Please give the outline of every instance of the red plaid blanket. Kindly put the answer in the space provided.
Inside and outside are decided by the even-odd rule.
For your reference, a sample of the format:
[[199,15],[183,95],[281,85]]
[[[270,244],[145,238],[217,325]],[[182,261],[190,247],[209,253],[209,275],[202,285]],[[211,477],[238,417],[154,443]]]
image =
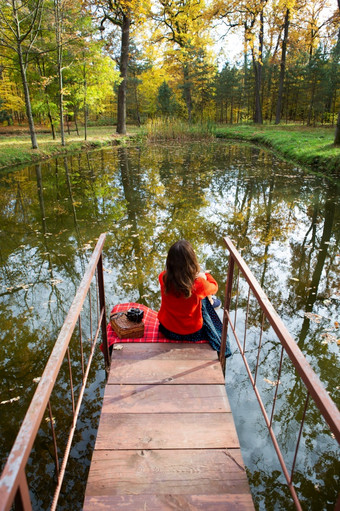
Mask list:
[[[108,324],[107,329],[108,346],[110,347],[113,344],[122,342],[126,343],[131,342],[137,343],[154,342],[172,342],[176,343],[185,342],[193,342],[191,341],[175,341],[169,340],[158,330],[159,324],[157,312],[141,304],[130,302],[116,305],[110,313],[124,311],[132,307],[138,307],[144,311],[144,315],[143,319],[144,325],[144,336],[141,338],[134,338],[120,339],[113,330],[110,323]],[[196,341],[199,343],[205,343],[208,341]],[[99,348],[103,351],[102,343]]]

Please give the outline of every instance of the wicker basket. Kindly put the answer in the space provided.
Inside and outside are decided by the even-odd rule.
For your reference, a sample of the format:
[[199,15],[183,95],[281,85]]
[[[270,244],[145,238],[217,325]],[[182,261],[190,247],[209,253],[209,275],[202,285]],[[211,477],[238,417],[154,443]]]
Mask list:
[[120,339],[133,338],[139,338],[144,336],[144,322],[136,323],[131,321],[126,317],[125,313],[118,313],[110,316],[110,323],[112,328],[117,335]]

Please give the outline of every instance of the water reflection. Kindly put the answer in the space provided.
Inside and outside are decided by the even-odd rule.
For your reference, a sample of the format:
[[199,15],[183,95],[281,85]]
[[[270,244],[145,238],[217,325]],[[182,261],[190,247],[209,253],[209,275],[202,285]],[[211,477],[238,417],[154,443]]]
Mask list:
[[[339,404],[337,328],[340,299],[337,268],[339,260],[339,190],[332,181],[308,174],[260,149],[230,144],[213,143],[182,146],[154,146],[146,148],[115,148],[58,159],[4,175],[0,180],[1,225],[0,242],[1,281],[0,298],[1,348],[0,374],[1,404],[0,434],[4,440],[1,455],[2,464],[6,458],[36,385],[34,380],[42,371],[80,280],[90,254],[100,233],[108,232],[104,259],[107,304],[109,309],[117,302],[129,300],[139,301],[157,309],[160,302],[157,275],[163,268],[168,246],[181,237],[192,242],[201,262],[218,280],[222,300],[228,260],[221,236],[228,234],[233,240],[334,400]],[[269,466],[263,455],[274,458],[237,354],[227,365],[227,385],[255,498],[260,509],[290,509],[290,500],[275,460]],[[336,492],[334,473],[338,468],[334,446],[324,435],[325,425],[321,424],[312,408],[307,424],[308,435],[302,447],[302,464],[297,469],[298,486],[303,499],[326,509],[334,504]],[[83,491],[98,420],[104,383],[104,372],[101,354],[97,352],[62,500],[61,508],[81,509]],[[305,396],[287,360],[276,418],[283,442],[288,452]],[[44,457],[47,466],[32,476],[37,507],[46,508],[50,491],[44,479],[44,471],[55,472],[43,426],[32,460]],[[276,362],[278,347],[267,328],[265,343],[265,357],[261,364],[261,378],[274,378],[270,373]],[[250,318],[251,327],[257,328],[259,319],[255,311]],[[61,401],[59,413],[68,406]]]

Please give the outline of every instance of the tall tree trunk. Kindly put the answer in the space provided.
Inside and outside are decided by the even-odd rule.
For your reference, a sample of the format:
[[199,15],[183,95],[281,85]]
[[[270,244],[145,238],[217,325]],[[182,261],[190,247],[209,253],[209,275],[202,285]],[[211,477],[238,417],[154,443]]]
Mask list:
[[31,105],[28,82],[27,81],[26,70],[22,53],[21,43],[18,43],[18,47],[17,51],[19,59],[20,70],[21,74],[24,93],[26,110],[28,121],[31,139],[32,147],[34,149],[38,149],[38,145],[37,140],[34,123]]
[[138,77],[134,76],[134,91],[136,107],[136,114],[138,127],[142,126],[141,125],[140,111],[139,104],[138,94],[137,85],[137,78]]
[[76,130],[77,136],[79,136],[78,119],[78,112],[75,108],[74,115],[75,128]]
[[129,47],[130,29],[131,19],[124,14],[123,19],[121,30],[122,30],[121,46],[120,67],[120,76],[122,79],[118,89],[117,119],[117,133],[122,134],[126,134],[126,100],[127,78],[127,74],[129,55]]
[[48,117],[50,122],[52,137],[54,141],[56,138],[54,123],[51,113],[48,100],[47,99],[48,113]]
[[288,35],[290,19],[290,10],[287,8],[285,16],[284,27],[284,35],[282,45],[282,54],[280,66],[279,88],[276,109],[276,116],[275,123],[276,125],[280,123],[281,116],[282,100],[284,82],[286,65],[286,55]]
[[339,112],[337,120],[336,129],[335,134],[334,145],[339,146],[340,146],[340,112]]
[[188,122],[191,123],[192,119],[192,105],[191,88],[189,72],[188,64],[186,64],[185,63],[183,72],[184,78],[184,98],[186,103],[188,116]]
[[[335,134],[334,145],[339,146],[340,146],[340,111],[339,111],[337,119],[336,129]],[[339,27],[338,36],[338,37],[336,49],[336,55],[339,59],[340,55],[340,29]],[[338,6],[340,12],[340,0],[338,0]]]
[[311,94],[311,98],[309,106],[308,114],[307,125],[310,126],[311,124],[312,117],[314,108],[315,90],[316,85],[315,81],[315,77],[313,75],[312,89]]
[[56,36],[57,56],[57,72],[58,76],[59,96],[59,104],[60,126],[61,143],[64,147],[65,145],[64,120],[63,103],[63,86],[62,63],[62,43],[61,39],[62,33],[62,14],[60,10],[60,0],[54,0],[55,27]]
[[256,58],[254,51],[252,51],[253,57],[253,61],[255,80],[255,105],[254,122],[258,124],[262,124],[263,122],[262,114],[261,95],[262,74],[262,70],[263,44],[263,36],[264,22],[263,9],[260,14],[260,21],[259,44],[259,48],[258,57]]
[[84,139],[87,140],[87,134],[88,120],[88,116],[87,97],[87,88],[86,69],[86,64],[85,62],[83,70],[84,84]]
[[230,119],[230,124],[233,124],[233,118],[234,102],[234,98],[232,95],[231,100],[231,104]]
[[244,64],[243,62],[244,67],[243,88],[242,86],[243,92],[242,108],[245,113],[245,111],[247,107],[247,102],[249,105],[247,98],[247,90],[248,78],[247,74],[248,62],[248,52],[247,33],[246,26],[244,26]]

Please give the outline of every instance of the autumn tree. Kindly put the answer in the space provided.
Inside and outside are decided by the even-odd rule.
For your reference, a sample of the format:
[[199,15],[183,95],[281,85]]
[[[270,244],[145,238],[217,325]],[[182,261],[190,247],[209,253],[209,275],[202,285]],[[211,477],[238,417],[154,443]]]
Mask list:
[[25,105],[23,97],[22,90],[18,90],[17,83],[17,76],[12,76],[9,69],[6,70],[3,66],[0,66],[0,122],[7,122],[9,124],[13,123],[14,119],[18,120],[25,110]]
[[279,124],[281,118],[282,102],[283,90],[285,77],[286,65],[286,61],[288,38],[289,29],[291,14],[291,5],[286,1],[285,10],[284,20],[283,27],[282,50],[281,56],[280,69],[279,81],[277,98],[276,109],[276,113],[275,124]]
[[209,10],[211,17],[222,20],[228,27],[233,29],[236,27],[244,29],[244,51],[246,56],[249,48],[250,49],[252,58],[254,78],[254,122],[262,124],[263,120],[262,115],[261,89],[262,85],[263,54],[264,48],[265,10],[268,0],[255,0],[251,1],[247,0],[230,0],[226,2],[222,0],[215,0]]
[[96,16],[100,21],[100,28],[104,33],[108,22],[120,30],[120,56],[118,60],[121,80],[118,89],[117,116],[117,133],[122,134],[126,134],[126,105],[127,83],[131,31],[133,26],[143,21],[148,11],[148,0],[97,0],[93,2],[96,12]]
[[20,0],[13,0],[9,2],[2,0],[0,2],[0,47],[6,48],[10,52],[5,55],[13,61],[17,61],[20,71],[25,100],[26,112],[29,126],[32,148],[37,149],[38,145],[34,123],[31,102],[29,83],[27,79],[27,70],[32,49],[41,27],[44,0],[28,0],[24,2]]
[[159,0],[155,7],[154,18],[157,24],[159,30],[155,32],[155,38],[158,42],[162,41],[167,44],[165,57],[173,68],[178,70],[182,75],[182,80],[181,87],[187,110],[187,118],[190,123],[192,119],[194,76],[194,67],[200,57],[210,42],[204,22],[205,13],[206,9],[203,0]]

